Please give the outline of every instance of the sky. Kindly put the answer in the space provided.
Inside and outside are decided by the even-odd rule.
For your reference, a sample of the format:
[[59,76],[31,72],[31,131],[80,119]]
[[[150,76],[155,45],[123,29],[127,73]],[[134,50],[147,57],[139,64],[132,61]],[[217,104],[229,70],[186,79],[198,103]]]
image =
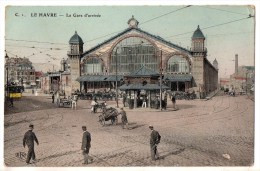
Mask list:
[[[89,6],[80,6],[7,6],[5,9],[5,50],[9,57],[27,57],[34,63],[47,63],[59,65],[61,58],[67,58],[69,47],[68,41],[75,31],[80,35],[84,42],[84,51],[99,44],[120,32],[128,28],[127,22],[133,15],[139,22],[139,28],[150,33],[161,37],[168,41],[189,49],[191,46],[191,38],[193,33],[199,25],[206,39],[206,47],[208,51],[208,60],[212,63],[215,58],[219,64],[219,78],[228,77],[235,72],[235,54],[238,54],[239,65],[254,66],[254,27],[255,17],[248,18],[250,15],[255,16],[255,10],[253,6],[245,5],[194,5],[187,7],[187,5],[133,5]],[[51,13],[57,17],[42,17],[39,13]],[[97,15],[97,17],[90,17],[85,15]]]

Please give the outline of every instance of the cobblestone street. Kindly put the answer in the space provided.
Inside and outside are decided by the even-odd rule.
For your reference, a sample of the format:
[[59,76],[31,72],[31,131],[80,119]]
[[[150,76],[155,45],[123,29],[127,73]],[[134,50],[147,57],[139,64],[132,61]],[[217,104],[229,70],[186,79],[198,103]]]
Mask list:
[[[167,110],[160,111],[148,108],[147,109],[141,108],[131,110],[126,107],[130,130],[122,129],[121,124],[120,115],[118,125],[112,125],[108,121],[106,126],[102,126],[98,121],[99,111],[93,115],[90,111],[90,100],[79,100],[76,111],[69,108],[57,108],[56,104],[51,104],[51,96],[32,96],[26,95],[19,101],[14,102],[15,107],[5,111],[4,122],[4,159],[6,166],[14,167],[19,166],[19,167],[26,166],[24,152],[27,152],[27,147],[23,148],[22,141],[24,133],[27,131],[29,123],[36,125],[34,131],[36,134],[40,144],[35,146],[36,155],[38,162],[28,166],[39,167],[63,167],[71,166],[82,167],[83,157],[81,153],[82,125],[86,125],[92,137],[90,154],[94,159],[93,163],[86,166],[88,167],[129,166],[250,166],[254,164],[254,102],[246,96],[239,96],[235,97],[227,96],[216,96],[209,100],[177,100],[178,111],[172,111],[172,104],[168,104]],[[151,123],[160,134],[162,138],[158,148],[161,158],[155,161],[151,161],[149,140],[150,136],[150,131],[148,127]],[[115,101],[107,101],[107,105],[115,107]],[[119,106],[123,106],[120,102]]]

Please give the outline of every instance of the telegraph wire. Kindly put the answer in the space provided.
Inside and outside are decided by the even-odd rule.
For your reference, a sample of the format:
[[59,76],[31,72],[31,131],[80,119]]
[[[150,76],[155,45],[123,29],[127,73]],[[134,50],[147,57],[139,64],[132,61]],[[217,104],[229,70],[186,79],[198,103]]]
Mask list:
[[207,8],[215,10],[222,11],[235,14],[243,15],[248,16],[248,14],[240,13],[226,10],[215,8],[208,6],[197,6],[203,8]]
[[191,7],[191,5],[187,5],[187,6],[181,8],[167,13],[154,18],[150,19],[139,24],[140,25],[141,25],[154,20],[159,18],[173,13],[184,9],[190,7]]
[[[228,22],[222,23],[215,25],[202,28],[199,29],[201,30],[206,30],[207,29],[216,27],[221,26],[232,23],[248,19],[254,17],[254,16],[249,15],[249,16],[245,18],[241,18],[236,20],[233,20]],[[169,38],[182,35],[193,33],[195,31],[191,31],[183,33],[170,36],[169,36],[165,38]]]
[[[192,5],[189,5],[181,8],[167,13],[154,18],[148,20],[139,24],[139,25],[144,24],[159,18],[170,14],[184,9],[189,7]],[[17,41],[29,42],[40,43],[53,44],[66,45],[68,44],[60,43],[46,42],[34,41],[24,40],[10,39],[6,39],[4,40]],[[89,42],[102,38],[118,33],[123,30],[119,30],[121,31],[118,31],[104,35],[90,40],[83,42],[85,43]]]
[[[239,21],[248,19],[253,17],[255,16],[250,15],[249,16],[245,18],[241,18],[236,20],[228,21],[230,22],[221,23],[216,25],[210,26],[204,28],[200,28],[201,30],[205,30],[207,29],[216,27],[232,23],[237,22]],[[165,37],[168,38],[169,38],[183,35],[192,33],[195,31],[190,31],[188,32],[182,33],[170,36]],[[115,34],[113,33],[117,33],[119,32],[115,32],[111,33],[107,35],[98,37],[94,39],[86,41],[87,42],[93,41],[107,36],[110,35]],[[5,39],[7,40],[20,41],[31,42],[44,43],[48,43],[46,42],[32,41],[21,40],[9,39]],[[48,48],[36,47],[39,48],[46,49],[57,50],[61,50],[66,48]],[[20,47],[35,48],[35,46],[17,46],[15,47]],[[8,46],[16,46],[14,45],[5,45]],[[50,43],[52,42],[47,42],[49,43]],[[51,43],[54,44],[56,43]],[[60,44],[59,42],[58,44]],[[65,45],[64,43],[63,45]]]
[[4,40],[15,41],[21,41],[26,42],[39,43],[53,44],[64,45],[68,45],[64,43],[60,43],[46,42],[34,41],[24,40],[10,39],[6,39]]
[[[203,30],[220,26],[236,22],[250,18],[255,17],[250,14],[248,17],[235,20],[219,24],[203,28],[200,29]],[[167,13],[154,18],[148,20],[139,24],[139,25],[148,23],[149,22],[159,18],[170,14],[184,9],[189,7],[192,5],[189,5],[181,8]],[[35,41],[22,40],[10,39],[6,39],[4,40],[17,41],[31,42],[40,43],[45,43],[61,45],[66,45],[68,44],[62,43],[45,42]],[[97,38],[86,41],[84,42],[90,42],[101,38],[106,37],[113,34],[120,32],[121,31],[117,31],[103,36],[97,37]],[[188,32],[182,33],[166,37],[167,38],[169,38],[174,37],[191,33],[195,32],[194,31],[190,31]],[[30,47],[26,46],[17,46],[15,47],[20,47],[35,48],[34,46]],[[61,50],[66,48],[57,48],[54,50]],[[217,10],[217,9],[209,7],[207,8],[209,8]],[[230,12],[231,11],[221,10],[222,11]],[[52,50],[53,50],[53,48],[49,48]],[[8,46],[12,46],[10,45],[5,45]],[[42,48],[45,49],[49,49],[47,48]],[[239,13],[237,14],[241,14],[241,15],[243,14]],[[231,12],[234,13],[236,12]],[[40,48],[42,47],[37,47]],[[243,15],[245,15],[244,13]]]
[[[140,25],[144,24],[159,18],[170,14],[184,9],[189,7],[192,5],[188,5],[188,6],[183,7],[179,9],[172,11],[162,15],[148,20],[139,24]],[[85,42],[89,42],[102,38],[107,37],[107,36],[121,32],[122,30],[118,31],[115,32],[111,33],[110,33],[106,35],[95,38],[87,41]]]

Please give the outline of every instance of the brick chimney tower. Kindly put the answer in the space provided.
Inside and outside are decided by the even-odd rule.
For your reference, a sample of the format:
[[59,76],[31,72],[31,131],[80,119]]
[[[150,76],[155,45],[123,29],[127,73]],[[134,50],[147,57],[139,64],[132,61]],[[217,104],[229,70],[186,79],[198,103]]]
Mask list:
[[235,57],[235,73],[237,76],[238,72],[238,54],[236,54]]

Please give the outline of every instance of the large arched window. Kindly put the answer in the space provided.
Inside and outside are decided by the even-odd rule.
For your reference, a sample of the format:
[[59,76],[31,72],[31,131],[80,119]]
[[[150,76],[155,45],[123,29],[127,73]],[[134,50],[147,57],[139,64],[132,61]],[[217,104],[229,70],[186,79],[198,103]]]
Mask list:
[[167,67],[167,71],[170,72],[175,72],[180,73],[178,72],[185,73],[189,73],[189,64],[187,60],[183,57],[179,55],[175,55],[173,56],[168,60]]
[[102,73],[102,64],[100,60],[100,59],[93,57],[88,59],[87,59],[84,65],[84,73]]
[[110,72],[117,72],[115,71],[122,73],[129,73],[135,71],[141,67],[143,65],[144,65],[154,71],[158,71],[158,61],[156,57],[156,51],[154,46],[149,42],[145,39],[138,37],[130,37],[123,40],[113,49],[110,63],[111,69],[110,67]]

